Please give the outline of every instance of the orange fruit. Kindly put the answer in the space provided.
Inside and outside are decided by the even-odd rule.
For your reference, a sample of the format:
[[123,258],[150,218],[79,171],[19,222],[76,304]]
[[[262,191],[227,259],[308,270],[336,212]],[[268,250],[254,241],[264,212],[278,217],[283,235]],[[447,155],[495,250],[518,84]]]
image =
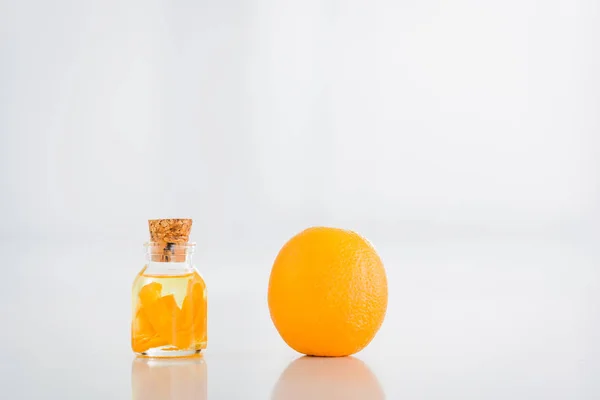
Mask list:
[[370,343],[382,324],[387,308],[387,280],[383,264],[375,250],[368,241],[353,231],[324,227],[308,228],[290,239],[279,252],[272,268],[268,291],[268,303],[272,320],[278,332],[287,344],[300,353],[317,356],[346,356],[358,352]]

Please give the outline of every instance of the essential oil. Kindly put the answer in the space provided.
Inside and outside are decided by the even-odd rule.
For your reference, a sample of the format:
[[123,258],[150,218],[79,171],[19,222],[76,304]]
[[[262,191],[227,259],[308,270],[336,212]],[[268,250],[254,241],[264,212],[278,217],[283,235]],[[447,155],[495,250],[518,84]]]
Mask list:
[[133,351],[140,355],[154,357],[184,357],[196,354],[207,347],[207,292],[205,282],[192,263],[192,257],[195,245],[188,242],[191,220],[185,219],[149,220],[151,241],[146,244],[147,254],[147,263],[134,280],[132,294],[132,310],[131,341]]

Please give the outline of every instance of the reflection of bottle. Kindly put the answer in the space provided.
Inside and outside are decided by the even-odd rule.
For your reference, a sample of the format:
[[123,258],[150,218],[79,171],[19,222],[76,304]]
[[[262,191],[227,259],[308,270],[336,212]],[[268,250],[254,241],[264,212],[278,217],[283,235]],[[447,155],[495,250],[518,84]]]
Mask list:
[[386,397],[376,377],[362,361],[353,357],[326,358],[316,357],[301,357],[290,364],[281,375],[272,393],[272,400],[298,400],[302,399],[319,400],[352,399],[382,400]]
[[132,350],[138,354],[155,357],[167,357],[190,356],[206,348],[207,342],[207,303],[205,282],[192,263],[194,244],[188,242],[192,219],[164,219],[149,221],[151,242],[147,243],[147,264],[138,275],[134,281],[132,297],[133,312],[131,331]]
[[132,364],[132,388],[133,400],[207,400],[207,365],[203,358],[194,357],[192,358],[158,359],[154,358],[135,358]]

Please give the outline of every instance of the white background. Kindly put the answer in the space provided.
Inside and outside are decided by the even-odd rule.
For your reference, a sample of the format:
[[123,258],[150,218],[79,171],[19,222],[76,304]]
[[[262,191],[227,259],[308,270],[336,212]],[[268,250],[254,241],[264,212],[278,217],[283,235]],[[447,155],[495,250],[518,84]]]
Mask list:
[[[0,292],[3,346],[8,359],[2,364],[5,390],[18,398],[79,396],[105,393],[112,398],[128,398],[131,361],[128,347],[129,285],[144,261],[140,246],[146,239],[148,218],[193,217],[193,238],[199,245],[198,263],[212,289],[207,365],[209,398],[267,398],[280,373],[296,355],[281,342],[269,319],[265,299],[270,266],[279,248],[293,234],[313,224],[351,228],[368,237],[380,251],[390,278],[390,307],[386,322],[372,346],[358,355],[374,371],[388,398],[519,396],[526,398],[593,398],[600,393],[593,377],[597,375],[599,276],[597,246],[599,215],[600,5],[595,1],[302,1],[0,1],[0,233],[6,289]],[[49,374],[53,370],[71,371],[79,380]],[[104,386],[90,377],[110,376]],[[79,384],[69,392],[67,382]]]

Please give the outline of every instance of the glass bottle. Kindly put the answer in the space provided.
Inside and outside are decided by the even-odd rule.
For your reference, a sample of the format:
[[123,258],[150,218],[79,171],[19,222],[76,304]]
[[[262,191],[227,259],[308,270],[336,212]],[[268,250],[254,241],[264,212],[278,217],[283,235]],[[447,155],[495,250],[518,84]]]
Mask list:
[[195,244],[187,241],[192,220],[169,219],[169,220],[150,220],[151,241],[145,244],[147,263],[134,280],[132,295],[132,310],[131,341],[133,351],[139,355],[154,357],[184,357],[200,353],[207,345],[207,293],[205,281],[193,265],[192,260]]

